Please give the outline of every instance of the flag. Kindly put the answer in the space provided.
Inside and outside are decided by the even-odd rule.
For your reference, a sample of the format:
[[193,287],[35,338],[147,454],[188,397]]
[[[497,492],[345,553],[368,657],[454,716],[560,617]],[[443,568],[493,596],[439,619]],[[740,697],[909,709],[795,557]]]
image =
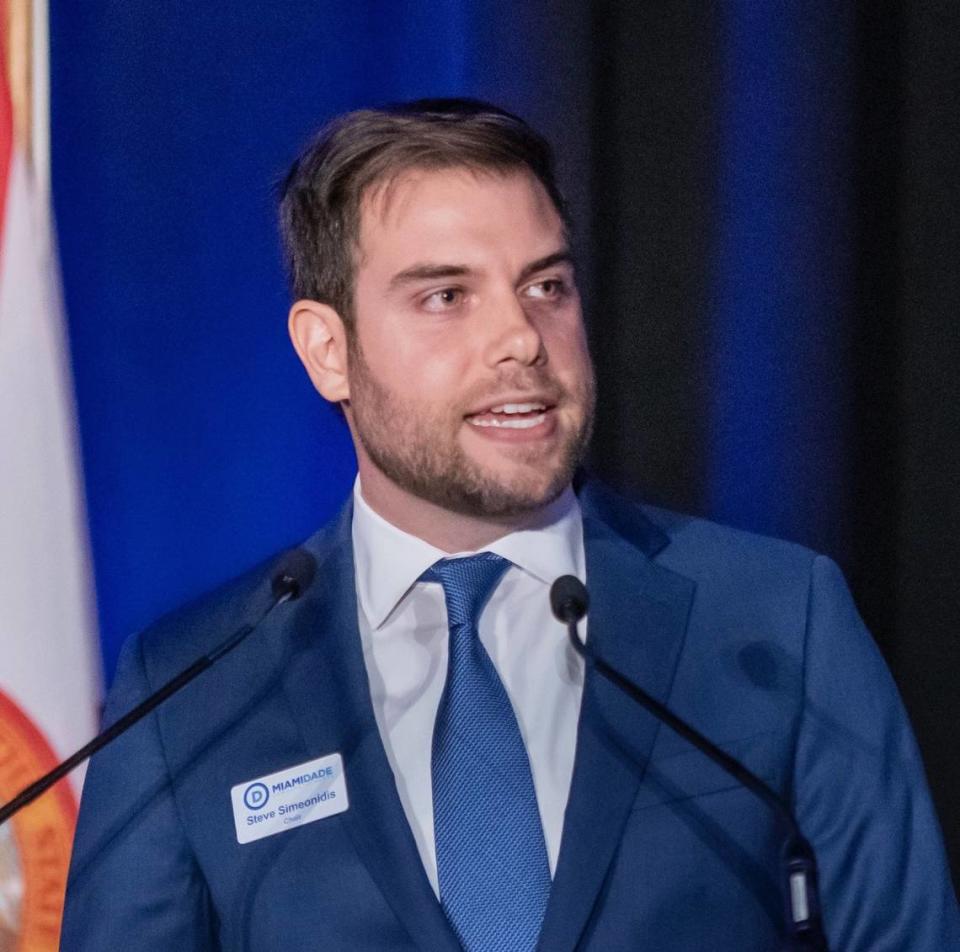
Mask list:
[[[6,33],[0,72],[0,802],[5,802],[85,742],[95,733],[99,685],[91,580],[79,473],[78,446],[50,204],[45,189],[38,187],[22,110],[25,97],[9,71],[29,63],[29,31],[17,30],[28,5],[20,0],[0,0]],[[0,952],[41,952],[58,949],[60,918],[79,790],[79,777],[59,783],[0,829]]]

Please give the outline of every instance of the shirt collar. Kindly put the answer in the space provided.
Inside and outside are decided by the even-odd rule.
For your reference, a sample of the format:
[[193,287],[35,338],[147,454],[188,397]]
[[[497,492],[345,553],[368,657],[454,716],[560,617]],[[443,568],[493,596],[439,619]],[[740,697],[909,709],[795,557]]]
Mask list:
[[[383,625],[395,608],[424,572],[438,560],[452,555],[398,528],[379,515],[364,501],[358,476],[355,483],[352,531],[358,600],[371,628],[376,629]],[[559,576],[569,573],[585,580],[582,521],[579,504],[572,489],[568,487],[557,500],[547,506],[532,525],[511,533],[482,548],[499,555],[548,586]]]

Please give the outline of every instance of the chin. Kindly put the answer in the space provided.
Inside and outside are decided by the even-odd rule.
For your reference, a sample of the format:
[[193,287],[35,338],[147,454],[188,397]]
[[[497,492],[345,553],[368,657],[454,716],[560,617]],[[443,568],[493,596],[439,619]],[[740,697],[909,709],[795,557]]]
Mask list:
[[558,470],[545,474],[542,468],[532,473],[528,467],[511,467],[508,472],[501,470],[488,470],[468,488],[461,486],[461,511],[473,515],[491,518],[513,519],[534,513],[553,502],[568,486],[572,477]]

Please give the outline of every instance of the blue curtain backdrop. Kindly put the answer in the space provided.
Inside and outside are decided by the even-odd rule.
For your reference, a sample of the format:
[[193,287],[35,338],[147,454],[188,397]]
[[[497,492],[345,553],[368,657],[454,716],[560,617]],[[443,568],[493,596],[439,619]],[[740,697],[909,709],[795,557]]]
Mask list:
[[953,2],[713,0],[503,2],[477,0],[149,3],[139,0],[51,3],[53,185],[76,385],[105,669],[109,682],[122,639],[173,607],[306,536],[333,512],[350,489],[354,465],[346,429],[311,389],[285,338],[287,296],[275,230],[273,185],[317,126],[343,110],[420,96],[468,95],[491,99],[529,118],[559,149],[561,182],[571,202],[601,399],[591,465],[615,484],[653,501],[812,545],[839,560],[903,691],[921,743],[956,869],[960,871],[960,760],[956,756],[960,533],[960,270],[955,265],[960,239],[960,6]]
[[847,463],[844,450],[851,428],[848,341],[853,299],[854,251],[850,238],[852,199],[847,150],[854,116],[852,58],[854,35],[851,10],[835,3],[730,1],[722,21],[717,108],[719,122],[715,235],[710,267],[713,292],[710,322],[707,407],[710,420],[707,496],[709,509],[716,519],[781,537],[798,534],[840,557],[850,528],[845,504]]

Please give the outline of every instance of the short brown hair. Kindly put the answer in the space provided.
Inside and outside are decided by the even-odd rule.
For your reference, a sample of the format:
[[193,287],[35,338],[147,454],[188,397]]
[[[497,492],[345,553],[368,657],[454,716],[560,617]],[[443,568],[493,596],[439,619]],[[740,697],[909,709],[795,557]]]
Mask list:
[[505,172],[526,168],[541,182],[565,224],[570,227],[566,207],[555,181],[552,150],[546,141],[520,118],[485,102],[465,99],[432,99],[399,104],[376,110],[359,110],[344,115],[325,126],[294,163],[280,187],[280,226],[294,298],[309,298],[332,306],[350,327],[352,318],[355,253],[359,240],[361,202],[367,190],[413,168],[437,169],[458,167]]

